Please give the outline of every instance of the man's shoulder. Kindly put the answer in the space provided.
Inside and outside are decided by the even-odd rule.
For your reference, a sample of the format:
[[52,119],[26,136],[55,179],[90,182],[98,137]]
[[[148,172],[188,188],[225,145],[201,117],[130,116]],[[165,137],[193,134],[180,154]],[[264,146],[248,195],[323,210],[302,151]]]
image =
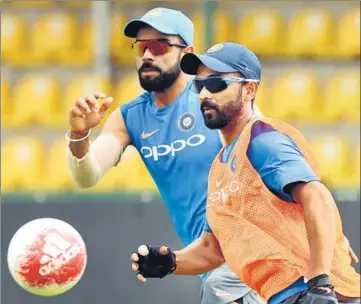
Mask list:
[[292,142],[292,139],[285,134],[282,133],[276,130],[274,130],[269,132],[263,133],[261,133],[251,139],[249,147],[252,148],[263,149],[261,150],[268,149],[276,149],[277,147],[281,147],[283,144]]
[[294,143],[291,137],[279,130],[275,128],[270,124],[264,121],[258,119],[252,126],[250,138],[250,147],[265,148],[273,148],[279,146],[281,146],[286,143]]
[[298,147],[291,137],[284,133],[273,128],[269,125],[262,122],[258,123],[254,125],[252,132],[247,152],[248,157],[250,158],[252,163],[257,162],[265,162],[274,159],[282,158],[286,154],[292,154],[296,152],[299,153]]
[[127,111],[138,106],[141,106],[147,104],[151,99],[151,93],[144,91],[146,92],[144,92],[133,99],[124,103],[120,106],[120,109],[123,111],[121,112]]
[[287,161],[298,159],[302,154],[299,148],[293,139],[286,134],[272,128],[261,126],[262,132],[253,132],[247,151],[247,155],[254,168],[258,171],[266,166],[268,168],[275,168]]

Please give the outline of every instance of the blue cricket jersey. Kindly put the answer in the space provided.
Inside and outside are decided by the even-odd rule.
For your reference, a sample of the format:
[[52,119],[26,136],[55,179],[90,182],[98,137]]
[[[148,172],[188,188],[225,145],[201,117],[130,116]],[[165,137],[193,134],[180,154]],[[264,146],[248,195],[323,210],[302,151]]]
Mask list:
[[154,180],[167,207],[178,235],[185,246],[197,239],[202,233],[205,219],[208,175],[212,163],[222,146],[218,131],[208,129],[205,125],[197,95],[191,89],[191,80],[181,94],[170,104],[162,108],[157,108],[152,92],[146,92],[130,102],[120,107],[125,123],[126,128],[133,144],[139,152],[146,166]]

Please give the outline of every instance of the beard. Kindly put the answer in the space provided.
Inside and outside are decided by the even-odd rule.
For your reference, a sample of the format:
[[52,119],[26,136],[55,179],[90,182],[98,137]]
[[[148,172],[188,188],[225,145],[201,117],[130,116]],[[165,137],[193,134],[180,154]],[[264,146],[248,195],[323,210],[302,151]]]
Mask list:
[[[203,101],[201,105],[201,110],[204,120],[206,126],[210,129],[221,129],[228,125],[228,124],[230,120],[228,116],[223,112],[225,111],[221,111],[218,105],[209,101]],[[214,113],[205,113],[205,109],[208,109],[213,110]]]
[[[181,72],[179,61],[172,67],[168,71],[164,72],[158,67],[153,65],[149,62],[145,62],[138,71],[138,75],[140,84],[143,89],[149,92],[163,92],[170,87],[171,87],[176,80],[179,76]],[[141,73],[146,69],[150,69],[159,72],[159,75],[155,77],[150,76],[142,77]]]
[[[222,109],[216,104],[208,100],[202,102],[201,106],[201,110],[204,120],[206,126],[210,129],[222,129],[226,127],[234,118],[239,116],[241,111],[243,107],[242,96],[242,87],[241,87],[237,96],[234,101],[230,101],[225,104]],[[205,112],[206,109],[213,110],[212,112]]]

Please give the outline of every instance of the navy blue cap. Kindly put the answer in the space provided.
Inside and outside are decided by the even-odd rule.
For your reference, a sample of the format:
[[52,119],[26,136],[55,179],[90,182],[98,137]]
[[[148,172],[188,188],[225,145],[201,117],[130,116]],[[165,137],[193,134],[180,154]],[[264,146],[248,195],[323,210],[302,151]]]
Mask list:
[[242,45],[230,42],[225,42],[214,45],[207,50],[205,54],[197,54],[189,53],[183,56],[180,64],[183,72],[192,75],[196,75],[199,66],[203,64],[210,69],[220,73],[240,72],[245,78],[261,81],[261,65],[256,55],[246,47]]
[[162,8],[155,8],[149,11],[139,19],[134,19],[130,21],[125,25],[124,30],[124,35],[128,37],[135,38],[139,30],[142,26],[147,25],[153,28],[161,33],[168,35],[178,35],[185,41],[187,45],[193,45],[194,33],[194,26],[191,20],[180,11],[161,7]]

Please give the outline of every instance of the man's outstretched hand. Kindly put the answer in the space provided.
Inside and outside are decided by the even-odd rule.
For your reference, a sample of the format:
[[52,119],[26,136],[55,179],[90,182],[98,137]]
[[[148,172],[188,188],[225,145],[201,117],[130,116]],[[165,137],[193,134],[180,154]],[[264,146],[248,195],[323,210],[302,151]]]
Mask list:
[[146,283],[146,278],[162,278],[172,273],[176,268],[176,257],[173,251],[168,248],[164,246],[158,247],[147,245],[141,245],[138,249],[138,253],[134,253],[131,255],[132,263],[132,270],[137,273],[137,279],[143,283]]

